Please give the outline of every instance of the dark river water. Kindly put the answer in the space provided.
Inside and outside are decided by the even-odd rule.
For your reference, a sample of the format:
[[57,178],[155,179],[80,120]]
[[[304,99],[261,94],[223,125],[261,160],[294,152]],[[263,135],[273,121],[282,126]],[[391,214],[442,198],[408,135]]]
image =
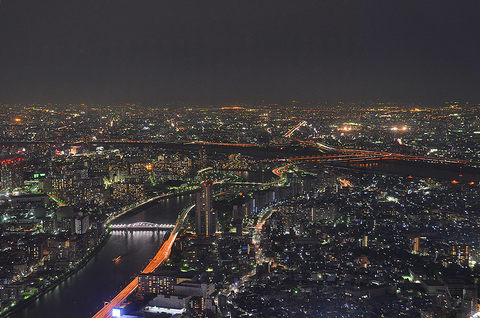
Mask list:
[[[78,272],[63,282],[53,290],[42,296],[33,302],[7,316],[11,318],[85,318],[92,317],[103,305],[104,301],[109,301],[127,284],[131,281],[133,277],[141,272],[157,251],[163,239],[165,232],[143,231],[136,231],[128,234],[122,231],[113,231],[111,237],[97,254]],[[195,194],[180,196],[163,199],[157,204],[135,213],[125,214],[112,223],[133,223],[143,221],[157,223],[175,223],[178,214],[184,206],[195,200]],[[249,181],[262,182],[269,181],[274,175],[270,172],[253,172],[239,171],[235,173]],[[112,260],[121,255],[118,263]]]
[[[111,237],[97,254],[78,272],[63,282],[53,290],[21,309],[12,313],[7,317],[18,318],[88,318],[95,314],[103,305],[104,301],[109,301],[127,284],[131,281],[132,277],[142,271],[161,245],[165,232],[145,231],[135,231],[128,234],[122,231],[113,231]],[[117,222],[126,223],[132,223],[142,221],[158,223],[174,223],[181,209],[194,199],[194,194],[164,199],[157,204],[139,212],[133,215],[125,215]],[[120,255],[122,256],[117,263],[112,260]]]
[[[447,165],[445,164],[435,164],[415,163],[407,162],[405,163],[399,162],[393,163],[370,163],[366,164],[360,163],[354,163],[342,166],[345,167],[343,168],[380,174],[383,173],[404,176],[408,176],[424,178],[434,178],[440,181],[443,181],[476,182],[480,182],[480,169],[456,164]],[[338,167],[343,167],[339,165],[335,165]]]

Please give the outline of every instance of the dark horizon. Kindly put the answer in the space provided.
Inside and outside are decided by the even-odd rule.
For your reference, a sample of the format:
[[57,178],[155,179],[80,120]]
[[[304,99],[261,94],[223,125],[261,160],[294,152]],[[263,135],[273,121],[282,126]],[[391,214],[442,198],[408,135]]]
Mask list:
[[469,2],[461,6],[447,1],[269,1],[202,1],[182,0],[173,2],[112,0],[96,1],[72,1],[48,0],[41,2],[3,1],[0,5],[0,103],[114,104],[139,103],[152,105],[178,102],[200,104],[270,103],[294,101],[310,102],[341,101],[352,102],[372,100],[425,103],[456,101],[480,102],[480,62],[476,55],[480,47],[480,25],[477,20],[480,3]]

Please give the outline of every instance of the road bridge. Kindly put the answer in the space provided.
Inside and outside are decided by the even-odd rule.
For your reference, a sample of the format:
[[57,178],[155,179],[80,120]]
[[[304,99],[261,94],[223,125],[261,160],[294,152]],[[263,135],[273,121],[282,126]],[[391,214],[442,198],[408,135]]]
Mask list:
[[115,230],[128,230],[126,231],[135,230],[161,230],[170,229],[174,227],[176,225],[172,224],[159,224],[148,222],[135,222],[137,223],[123,224],[112,224],[110,225],[110,229]]
[[[187,215],[195,206],[195,204],[184,208],[181,212],[175,226],[170,234],[169,238],[165,240],[157,253],[151,261],[142,272],[144,274],[152,273],[158,266],[168,259],[174,242],[182,227]],[[137,289],[139,281],[138,276],[131,281],[128,285],[97,313],[92,318],[112,318],[112,309],[119,307],[127,297]],[[147,222],[139,222],[142,223],[149,223]]]

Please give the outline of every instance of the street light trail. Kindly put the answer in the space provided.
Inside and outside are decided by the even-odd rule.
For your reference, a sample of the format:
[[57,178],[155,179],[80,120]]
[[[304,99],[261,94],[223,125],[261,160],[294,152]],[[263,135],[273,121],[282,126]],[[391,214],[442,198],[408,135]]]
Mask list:
[[[187,208],[183,210],[177,222],[168,239],[164,242],[155,256],[149,264],[145,268],[142,272],[142,274],[147,274],[152,272],[162,263],[167,260],[171,252],[171,249],[180,229],[188,214],[196,205],[192,205]],[[139,281],[137,277],[131,282],[110,302],[106,305],[98,312],[92,318],[108,318],[112,317],[112,310],[117,307],[119,307],[126,298],[133,292],[137,289]]]
[[302,126],[306,124],[307,122],[305,121],[301,121],[300,123],[290,130],[284,135],[285,138],[289,138],[292,134]]
[[138,277],[136,277],[133,281],[126,286],[113,300],[106,305],[94,316],[93,315],[94,318],[107,317],[112,317],[111,312],[112,314],[112,309],[119,306],[138,286]]

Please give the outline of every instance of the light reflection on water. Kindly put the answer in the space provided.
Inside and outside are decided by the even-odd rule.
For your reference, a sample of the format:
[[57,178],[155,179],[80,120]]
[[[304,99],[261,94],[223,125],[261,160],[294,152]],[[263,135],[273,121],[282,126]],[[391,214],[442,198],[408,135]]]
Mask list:
[[[78,318],[89,317],[92,312],[103,305],[103,301],[109,301],[109,295],[113,295],[131,280],[131,276],[135,273],[139,273],[148,262],[149,258],[157,251],[166,232],[148,231],[136,231],[127,233],[123,231],[113,231],[111,237],[100,252],[96,255],[92,259],[85,267],[62,283],[49,293],[43,296],[23,310],[15,313],[8,317],[56,317],[60,318],[67,317]],[[122,256],[118,261],[114,261],[118,256]]]
[[[141,272],[158,250],[163,240],[164,231],[135,231],[127,233],[123,231],[113,231],[110,238],[98,253],[78,272],[63,282],[53,290],[21,309],[9,315],[8,318],[66,318],[89,318],[100,309],[105,301],[109,301],[120,290],[131,281],[132,277]],[[194,199],[194,195],[180,196],[177,200],[162,200],[156,205],[132,215],[122,217],[119,223],[151,222],[156,223],[174,223],[180,210],[188,203]],[[119,260],[114,262],[117,256],[121,256]]]
[[[131,281],[132,277],[139,273],[147,264],[150,258],[154,256],[163,240],[164,232],[146,231],[136,231],[129,233],[121,231],[113,231],[111,237],[97,254],[88,262],[86,266],[51,291],[30,304],[8,316],[10,318],[89,318],[102,307],[104,301],[109,301],[120,290]],[[119,218],[115,223],[133,223],[138,222],[167,223],[173,224],[182,208],[195,199],[195,195],[191,194],[174,198],[167,198],[160,201],[155,205],[132,215],[125,215]],[[241,171],[240,175],[248,181],[264,182],[269,180],[273,174],[269,173]],[[113,260],[121,255],[118,261]]]

